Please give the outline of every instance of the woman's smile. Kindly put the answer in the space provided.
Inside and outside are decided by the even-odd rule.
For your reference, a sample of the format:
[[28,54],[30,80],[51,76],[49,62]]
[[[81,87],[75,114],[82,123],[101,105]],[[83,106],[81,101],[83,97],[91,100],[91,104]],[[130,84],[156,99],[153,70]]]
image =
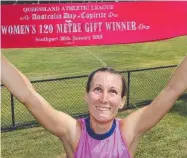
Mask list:
[[112,109],[109,107],[99,106],[95,106],[97,110],[102,111],[110,111]]

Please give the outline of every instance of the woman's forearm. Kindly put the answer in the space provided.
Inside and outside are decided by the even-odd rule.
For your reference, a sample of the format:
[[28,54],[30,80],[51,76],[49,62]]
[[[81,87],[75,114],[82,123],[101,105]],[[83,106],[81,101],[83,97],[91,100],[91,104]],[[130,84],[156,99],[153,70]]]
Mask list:
[[1,56],[1,81],[6,88],[21,102],[24,103],[28,97],[31,92],[35,90],[34,89],[32,85],[28,79],[18,70],[2,55]]
[[179,66],[176,69],[171,77],[171,78],[168,83],[168,86],[167,87],[171,88],[173,90],[179,95],[181,95],[187,88],[187,58],[186,56]]

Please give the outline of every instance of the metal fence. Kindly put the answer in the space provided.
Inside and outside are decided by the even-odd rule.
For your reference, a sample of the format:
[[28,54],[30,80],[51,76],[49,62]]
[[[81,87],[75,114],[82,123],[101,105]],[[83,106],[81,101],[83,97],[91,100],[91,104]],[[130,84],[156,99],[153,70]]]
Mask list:
[[[87,78],[88,75],[81,75],[83,76],[69,77],[52,79],[44,80],[31,81],[36,90],[56,109],[67,113],[75,118],[79,118],[88,114],[88,109],[83,97]],[[128,108],[145,105],[150,103],[153,99],[163,89],[167,82],[173,70],[175,69],[176,65],[172,65],[174,66],[161,67],[124,71],[119,72],[125,76],[128,89],[126,105],[123,107]],[[1,110],[1,127],[2,131],[11,130],[19,128],[34,126],[39,125],[32,116],[24,106],[20,103],[18,101],[3,85],[1,88],[2,95],[1,100],[2,105]]]

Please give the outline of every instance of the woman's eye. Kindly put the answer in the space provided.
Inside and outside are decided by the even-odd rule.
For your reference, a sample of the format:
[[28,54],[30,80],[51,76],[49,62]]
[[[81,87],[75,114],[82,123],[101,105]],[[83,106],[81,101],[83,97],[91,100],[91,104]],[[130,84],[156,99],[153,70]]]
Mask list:
[[117,91],[115,90],[110,90],[111,93],[117,94]]
[[101,88],[97,87],[93,90],[96,91],[101,91]]

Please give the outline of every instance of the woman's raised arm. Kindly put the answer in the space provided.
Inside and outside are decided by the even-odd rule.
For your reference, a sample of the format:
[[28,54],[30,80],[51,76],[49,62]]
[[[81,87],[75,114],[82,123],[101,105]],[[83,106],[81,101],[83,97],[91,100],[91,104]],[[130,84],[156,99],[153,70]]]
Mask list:
[[129,126],[130,133],[134,133],[134,137],[138,137],[145,133],[146,131],[150,129],[160,121],[172,107],[180,96],[181,95],[182,95],[187,88],[187,57],[184,58],[184,59],[178,66],[171,77],[167,85],[166,86],[157,97],[153,100],[151,104],[136,111],[131,114],[125,119],[124,119],[127,124],[129,124],[128,128]]
[[68,115],[62,112],[56,110],[39,94],[35,91],[32,85],[25,75],[24,75],[15,67],[2,55],[1,56],[1,81],[8,90],[24,105],[41,125],[50,132],[55,135],[62,138],[64,137],[68,137],[68,140],[73,140],[76,134],[77,122],[75,119]]

